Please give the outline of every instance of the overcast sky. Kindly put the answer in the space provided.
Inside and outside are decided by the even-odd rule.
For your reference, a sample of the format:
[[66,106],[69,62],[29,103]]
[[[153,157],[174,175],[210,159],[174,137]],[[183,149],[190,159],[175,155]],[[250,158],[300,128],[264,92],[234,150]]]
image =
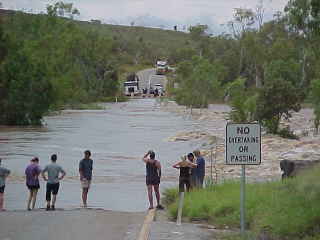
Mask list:
[[[67,0],[66,2],[70,2],[74,3],[74,6],[79,9],[83,20],[98,19],[106,20],[111,19],[118,21],[122,19],[134,18],[148,15],[171,22],[175,21],[180,22],[186,21],[190,22],[191,19],[197,19],[198,22],[203,18],[210,19],[213,23],[222,24],[227,22],[232,19],[233,11],[234,8],[242,7],[247,8],[254,8],[260,0]],[[32,10],[34,12],[44,11],[47,4],[57,2],[52,0],[0,0],[4,8],[17,10],[18,9]],[[266,13],[269,17],[276,11],[282,11],[288,0],[264,0],[264,4],[266,9]]]

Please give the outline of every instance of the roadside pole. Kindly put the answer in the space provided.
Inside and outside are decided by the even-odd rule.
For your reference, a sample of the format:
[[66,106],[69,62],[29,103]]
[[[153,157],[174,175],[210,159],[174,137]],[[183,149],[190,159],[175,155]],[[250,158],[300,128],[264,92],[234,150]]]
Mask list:
[[178,212],[177,221],[176,223],[179,227],[181,224],[182,212],[183,208],[184,196],[184,192],[180,192],[179,195],[179,199]]
[[226,162],[226,165],[241,165],[241,174],[240,197],[240,226],[241,234],[244,238],[246,234],[246,209],[245,205],[246,201],[246,165],[261,165],[261,126],[256,123],[248,124],[227,124],[226,129],[226,154],[225,158]]
[[245,165],[242,165],[241,183],[241,187],[240,206],[240,217],[241,233],[244,237],[245,231],[245,201],[246,197],[245,186],[246,182],[245,169]]

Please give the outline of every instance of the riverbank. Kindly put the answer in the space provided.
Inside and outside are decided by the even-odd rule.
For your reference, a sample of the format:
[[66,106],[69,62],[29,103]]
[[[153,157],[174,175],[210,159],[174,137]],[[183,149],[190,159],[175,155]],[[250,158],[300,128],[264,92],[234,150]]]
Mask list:
[[[199,130],[195,131],[186,131],[177,133],[168,139],[168,141],[175,142],[183,141],[185,142],[197,140],[203,142],[201,149],[207,161],[206,175],[211,177],[216,182],[222,182],[228,179],[239,179],[241,174],[241,168],[237,166],[226,166],[224,161],[225,151],[225,127],[227,123],[228,115],[231,109],[227,104],[211,104],[208,109],[193,109],[191,115],[191,110],[183,106],[178,106],[174,101],[163,101],[161,105],[163,110],[178,114],[197,122],[199,126]],[[275,135],[263,133],[262,138],[262,164],[259,166],[248,166],[247,171],[248,180],[252,182],[269,181],[280,179],[281,173],[279,166],[281,160],[287,159],[290,160],[318,160],[320,156],[320,148],[319,150],[320,139],[319,135],[313,136],[313,110],[309,108],[303,108],[299,113],[294,113],[290,121],[283,121],[281,126],[289,126],[299,138],[299,140],[285,139]]]
[[[278,181],[262,183],[255,183],[247,184],[246,209],[246,223],[248,231],[248,235],[253,239],[259,239],[278,240],[283,239],[298,240],[313,240],[320,239],[320,223],[319,219],[320,213],[319,199],[320,193],[320,185],[318,179],[320,172],[320,165],[317,168],[310,170],[299,177],[282,182]],[[205,221],[219,229],[226,230],[224,229],[234,230],[234,233],[239,232],[240,218],[240,182],[230,181],[186,194],[183,211],[184,221]],[[176,189],[166,190],[165,197],[170,215],[173,219],[177,216],[178,194]],[[238,239],[237,234],[231,238],[226,239]]]

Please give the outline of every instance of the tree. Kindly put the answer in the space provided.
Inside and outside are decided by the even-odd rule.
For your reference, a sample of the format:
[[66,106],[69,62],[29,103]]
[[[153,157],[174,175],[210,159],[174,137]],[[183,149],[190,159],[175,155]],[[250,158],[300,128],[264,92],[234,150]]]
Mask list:
[[180,64],[177,71],[180,87],[176,95],[176,99],[179,104],[183,104],[188,106],[192,108],[197,107],[203,108],[208,106],[209,100],[220,99],[222,94],[221,79],[223,68],[220,67],[218,63],[212,64],[206,59],[202,58],[198,56],[194,56],[192,60],[188,62],[184,62]]
[[199,50],[199,56],[201,57],[203,54],[203,52],[208,43],[208,36],[206,31],[208,30],[208,25],[202,25],[198,24],[198,25],[189,27],[189,31],[191,36],[191,39],[195,41],[197,43],[197,47]]
[[276,62],[270,64],[267,69],[266,79],[266,83],[260,91],[257,100],[257,117],[268,130],[270,133],[277,134],[279,129],[279,124],[282,117],[289,119],[291,116],[291,111],[299,111],[301,107],[301,103],[303,99],[303,95],[299,88],[295,87],[293,82],[289,75],[282,71],[282,67],[274,67],[278,65]]

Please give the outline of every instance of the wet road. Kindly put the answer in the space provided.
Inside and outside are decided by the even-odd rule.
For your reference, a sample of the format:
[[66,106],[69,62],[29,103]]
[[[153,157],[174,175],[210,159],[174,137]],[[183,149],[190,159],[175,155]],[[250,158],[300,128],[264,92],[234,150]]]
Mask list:
[[[143,211],[147,205],[145,182],[145,166],[141,160],[142,154],[152,148],[156,153],[163,166],[163,173],[164,177],[162,187],[176,185],[177,171],[170,166],[183,154],[197,148],[199,142],[167,142],[168,138],[181,131],[199,130],[199,124],[181,116],[161,110],[156,99],[137,99],[126,103],[104,104],[106,110],[82,111],[63,111],[61,114],[45,118],[45,126],[38,128],[16,128],[0,127],[0,155],[3,159],[3,165],[12,170],[12,175],[7,185],[6,192],[6,209],[24,209],[27,192],[23,179],[25,167],[33,156],[39,156],[41,167],[49,162],[49,156],[54,153],[58,153],[58,162],[67,172],[67,178],[62,184],[61,193],[58,198],[58,206],[65,208],[79,207],[80,201],[80,185],[78,181],[78,162],[82,158],[84,150],[88,149],[92,150],[92,157],[94,161],[94,181],[89,197],[89,205],[111,210],[126,211]],[[39,196],[38,207],[44,207],[45,187],[44,182],[42,181]]]

